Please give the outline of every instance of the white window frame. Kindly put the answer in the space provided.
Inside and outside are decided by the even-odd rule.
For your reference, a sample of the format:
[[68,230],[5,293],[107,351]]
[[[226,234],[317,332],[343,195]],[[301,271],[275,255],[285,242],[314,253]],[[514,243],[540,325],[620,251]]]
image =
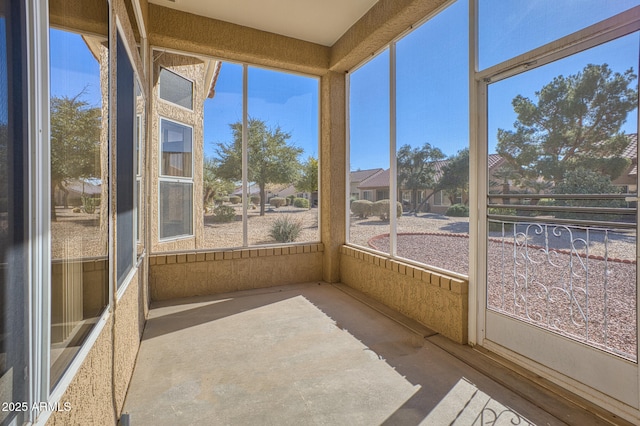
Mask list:
[[142,188],[142,179],[141,166],[143,154],[143,145],[141,140],[142,132],[141,123],[142,125],[142,115],[136,113],[135,123],[136,127],[135,133],[136,139],[135,151],[137,160],[135,165],[136,169],[135,176],[136,187],[134,191],[136,202],[134,209],[135,223],[136,244],[140,244],[142,241],[140,233],[140,220],[141,220],[139,207],[141,206],[143,201],[140,196],[143,193]]
[[[389,183],[389,200],[398,200],[397,193],[396,124],[396,43],[413,31],[421,26],[456,2],[458,0],[449,0],[406,30],[365,60],[350,70],[345,77],[346,98],[345,103],[347,133],[346,144],[346,182],[350,182],[349,178],[350,174],[349,168],[350,164],[350,118],[349,114],[350,102],[350,79],[354,72],[369,62],[387,49],[389,49],[389,93],[390,97],[389,106],[390,133],[389,138],[389,168],[390,172]],[[397,255],[397,209],[390,209],[389,221],[390,225],[389,234],[389,240],[390,248],[389,252],[378,252],[367,247],[360,246],[349,241],[351,216],[350,218],[349,189],[345,191],[346,212],[345,229],[348,245],[354,245],[361,249],[379,253],[390,258],[399,258],[404,262],[418,266],[422,266],[426,264],[410,259],[402,258]],[[466,280],[468,276],[428,264],[429,269],[446,274],[450,276]]]
[[[195,211],[193,203],[194,197],[194,142],[193,140],[194,130],[193,126],[171,119],[159,115],[158,156],[158,230],[159,242],[166,242],[193,238],[195,234]],[[161,194],[160,187],[163,182],[168,183],[190,184],[192,197],[191,208],[191,234],[183,234],[164,238],[160,237],[162,224],[161,207]],[[162,123],[166,121],[191,129],[191,177],[181,177],[165,175],[162,174],[162,154],[163,150],[162,133]]]
[[[186,111],[193,112],[194,108],[195,96],[195,83],[193,79],[184,76],[177,72],[166,67],[161,66],[158,72],[158,98],[160,101],[168,104],[182,109]],[[161,97],[161,75],[163,70],[167,72],[171,73],[191,83],[191,107],[189,108],[183,106]]]
[[[42,402],[51,405],[63,402],[62,398],[108,322],[113,304],[114,272],[112,267],[108,268],[109,295],[105,308],[53,389],[50,385],[51,314],[51,238],[50,201],[48,195],[50,191],[50,90],[49,31],[48,0],[36,0],[32,3],[25,0],[26,10],[25,22],[28,33],[26,55],[28,59],[27,72],[31,74],[28,98],[29,106],[28,129],[32,156],[29,162],[30,190],[28,213],[32,227],[29,234],[29,249],[31,256],[29,263],[29,280],[31,284],[28,290],[29,305],[28,314],[31,322],[28,355],[29,359],[28,402],[30,407],[39,407]],[[45,425],[54,411],[37,409],[28,411],[27,420],[36,425]],[[113,221],[110,213],[108,221],[109,232],[108,245],[108,265],[113,266]],[[113,97],[109,96],[109,116],[113,110]],[[109,55],[113,54],[113,46],[109,45]],[[104,0],[104,7],[109,9],[109,2]],[[111,127],[107,140],[111,140]]]

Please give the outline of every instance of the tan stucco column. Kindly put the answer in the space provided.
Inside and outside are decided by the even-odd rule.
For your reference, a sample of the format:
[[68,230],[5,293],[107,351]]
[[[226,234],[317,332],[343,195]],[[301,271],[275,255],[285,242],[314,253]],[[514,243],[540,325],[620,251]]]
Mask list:
[[345,232],[346,156],[345,74],[336,72],[329,72],[321,77],[321,148],[320,152],[321,182],[321,222],[322,226],[321,239],[324,245],[323,274],[323,279],[328,282],[336,282],[340,280],[339,255],[340,246],[346,241]]

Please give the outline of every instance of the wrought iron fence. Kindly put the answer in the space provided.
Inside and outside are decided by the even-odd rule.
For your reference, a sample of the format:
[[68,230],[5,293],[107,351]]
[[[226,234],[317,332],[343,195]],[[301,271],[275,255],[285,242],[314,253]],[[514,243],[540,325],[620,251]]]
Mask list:
[[[555,206],[488,203],[489,211],[499,212],[488,214],[490,232],[487,244],[488,270],[487,307],[492,310],[521,320],[633,361],[637,361],[636,304],[636,205],[624,207],[572,207],[559,209]],[[610,217],[603,220],[570,218],[575,213]],[[504,215],[504,209],[515,209],[519,212],[539,212],[534,217],[521,214]],[[559,219],[552,216],[550,212],[562,212],[564,217]],[[581,199],[597,199],[590,195],[580,195]],[[626,197],[616,194],[607,199],[618,199]],[[521,200],[524,196],[514,198]]]

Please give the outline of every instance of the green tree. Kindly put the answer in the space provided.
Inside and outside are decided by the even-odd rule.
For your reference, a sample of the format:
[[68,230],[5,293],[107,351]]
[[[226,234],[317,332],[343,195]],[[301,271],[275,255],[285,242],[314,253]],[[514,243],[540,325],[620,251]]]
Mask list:
[[[248,180],[257,184],[260,190],[260,215],[263,216],[265,212],[266,194],[266,184],[281,184],[295,182],[300,168],[298,157],[304,150],[289,143],[290,134],[282,131],[280,127],[270,128],[261,120],[250,118],[248,122]],[[223,179],[236,181],[241,179],[242,161],[242,122],[230,123],[233,135],[233,141],[226,143],[217,143],[216,152],[218,159],[218,176]]]
[[462,149],[455,155],[449,158],[442,170],[442,174],[437,183],[438,189],[444,191],[450,200],[451,204],[455,204],[458,196],[462,198],[464,205],[468,204],[469,174],[469,148]]
[[[502,187],[497,193],[508,194],[512,193],[511,186],[511,182],[520,182],[522,178],[519,172],[511,163],[505,162],[496,170],[490,175],[489,186],[490,188],[497,187]],[[503,204],[510,204],[510,198],[505,196],[502,200]],[[489,193],[495,193],[496,190],[489,189]]]
[[434,162],[445,157],[441,150],[432,146],[427,142],[421,147],[412,148],[409,144],[402,145],[397,152],[397,180],[400,188],[411,191],[411,200],[412,210],[416,211],[417,197],[418,191],[425,189],[435,187],[435,171]]
[[[559,194],[612,194],[619,193],[621,189],[612,184],[609,177],[598,172],[580,167],[566,172],[562,181],[554,189],[554,193]],[[623,200],[556,200],[555,204],[561,206],[594,207],[624,207],[625,204]],[[615,220],[616,216],[605,214],[577,213],[558,212],[554,215],[559,218],[591,219],[596,220]]]
[[313,192],[318,190],[318,160],[310,155],[301,167],[301,172],[299,177],[296,181],[294,185],[297,190],[301,192],[313,193]]
[[[65,186],[70,179],[100,178],[100,138],[101,112],[100,108],[90,107],[87,101],[81,100],[84,90],[74,97],[60,96],[51,97],[51,192],[53,201],[56,187],[64,193],[63,205],[67,207],[67,201],[68,191]],[[52,203],[52,219],[56,221],[55,202]]]
[[499,129],[497,151],[523,179],[535,180],[540,176],[556,184],[561,182],[566,171],[581,167],[597,171],[614,179],[624,170],[629,161],[620,155],[629,142],[621,130],[629,112],[637,108],[638,89],[632,86],[637,77],[631,68],[621,74],[611,70],[607,64],[599,65],[588,64],[581,72],[574,75],[556,77],[539,91],[535,92],[536,102],[518,94],[511,103],[517,115],[515,131]]
[[227,195],[232,192],[235,186],[233,182],[229,180],[222,179],[217,176],[217,166],[216,161],[212,158],[205,158],[203,166],[203,205],[205,209],[207,205],[217,197]]

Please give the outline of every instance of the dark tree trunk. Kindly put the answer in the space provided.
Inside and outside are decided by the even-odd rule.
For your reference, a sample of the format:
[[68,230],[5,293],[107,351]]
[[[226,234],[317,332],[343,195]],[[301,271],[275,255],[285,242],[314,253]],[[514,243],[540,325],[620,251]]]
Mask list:
[[[510,184],[508,183],[503,183],[503,194],[509,194],[510,192]],[[510,200],[510,198],[502,198],[503,204],[509,204]]]
[[63,193],[63,205],[65,209],[68,208],[68,199],[69,191],[65,188],[63,183],[59,182],[61,183],[58,183],[58,186]]
[[53,221],[57,221],[57,216],[55,206],[56,205],[55,194],[56,183],[51,184],[51,201],[50,199],[51,205],[51,220]]
[[265,184],[263,183],[259,184],[260,194],[260,216],[264,216],[265,212],[266,197]]

